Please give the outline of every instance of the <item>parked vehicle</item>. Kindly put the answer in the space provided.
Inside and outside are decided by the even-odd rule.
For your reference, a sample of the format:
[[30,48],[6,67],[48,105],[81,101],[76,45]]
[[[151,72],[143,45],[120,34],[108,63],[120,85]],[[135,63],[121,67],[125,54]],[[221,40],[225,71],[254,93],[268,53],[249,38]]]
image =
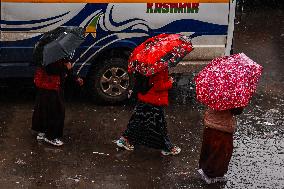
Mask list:
[[173,0],[166,1],[172,3],[163,3],[159,0],[155,3],[138,0],[128,1],[118,0],[99,0],[95,2],[90,0],[1,0],[1,37],[0,78],[14,78],[33,77],[34,67],[31,63],[34,44],[38,41],[42,34],[59,26],[80,26],[86,28],[86,40],[75,53],[74,60],[75,64],[74,73],[86,78],[89,90],[95,99],[111,102],[124,101],[127,97],[127,92],[133,86],[131,77],[127,72],[127,61],[131,52],[135,47],[148,38],[161,33],[181,33],[191,37],[195,50],[188,56],[188,60],[209,60],[225,54],[230,55],[233,35],[235,11],[235,0],[189,0],[185,3]]

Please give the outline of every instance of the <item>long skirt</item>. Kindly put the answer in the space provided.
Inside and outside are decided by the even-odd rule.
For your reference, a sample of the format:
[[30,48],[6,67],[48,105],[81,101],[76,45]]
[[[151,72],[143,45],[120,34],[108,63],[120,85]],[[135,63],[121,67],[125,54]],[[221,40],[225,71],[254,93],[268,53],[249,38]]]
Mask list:
[[223,177],[226,173],[228,170],[229,163],[232,155],[233,149],[233,135],[232,133],[228,133],[211,128],[206,127],[204,130],[203,137],[202,147],[201,152],[199,163],[199,168],[201,168],[206,175],[211,178],[218,177]]
[[53,139],[62,137],[63,133],[64,122],[65,116],[65,112],[64,99],[63,92],[62,90],[56,91],[54,90],[38,89],[37,95],[35,101],[35,105],[32,120],[32,129],[37,132],[40,132],[45,133],[47,138],[49,139]]
[[144,145],[148,147],[165,150],[172,150],[173,146],[169,138],[167,130],[167,124],[164,116],[164,112],[163,107],[153,105],[140,102],[138,102],[130,119],[126,130],[124,131],[123,136],[128,139],[131,144],[136,145]]

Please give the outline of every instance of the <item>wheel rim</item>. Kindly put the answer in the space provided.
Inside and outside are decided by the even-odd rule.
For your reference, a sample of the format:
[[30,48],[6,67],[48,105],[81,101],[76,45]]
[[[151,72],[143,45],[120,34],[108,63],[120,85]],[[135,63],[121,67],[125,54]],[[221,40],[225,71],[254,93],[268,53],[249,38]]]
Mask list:
[[126,70],[122,68],[116,67],[112,67],[104,72],[104,73],[101,77],[100,81],[100,85],[103,92],[108,95],[114,97],[122,95],[126,91],[129,86],[129,76]]

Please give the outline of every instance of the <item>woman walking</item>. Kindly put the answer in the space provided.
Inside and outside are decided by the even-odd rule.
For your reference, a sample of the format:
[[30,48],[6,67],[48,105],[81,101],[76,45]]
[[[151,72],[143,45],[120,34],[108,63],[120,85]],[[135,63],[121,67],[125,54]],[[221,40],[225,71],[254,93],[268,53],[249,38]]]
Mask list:
[[[64,82],[68,72],[72,67],[72,66],[68,59],[62,59],[50,64],[45,67],[38,67],[35,74],[34,81],[38,91],[36,97],[34,110],[32,118],[32,130],[38,132],[37,136],[37,140],[43,140],[46,142],[56,146],[60,146],[64,144],[60,139],[63,134],[64,121],[65,117],[64,94]],[[84,84],[82,79],[78,78],[77,80],[80,85]]]
[[226,177],[224,177],[228,170],[229,163],[232,155],[233,149],[233,134],[236,127],[236,121],[235,116],[241,114],[244,108],[234,108],[234,109],[218,111],[208,108],[205,113],[204,118],[204,126],[203,139],[200,157],[199,164],[199,169],[198,171],[204,181],[209,184],[211,183],[220,182],[226,181]]
[[120,147],[121,147],[127,150],[133,150],[135,145],[144,145],[151,148],[160,149],[163,155],[175,155],[180,153],[181,149],[177,147],[172,144],[169,138],[167,129],[167,125],[164,114],[164,106],[168,106],[168,90],[172,87],[173,79],[168,77],[168,69],[157,73],[149,77],[143,76],[138,73],[135,74],[136,82],[136,87],[138,94],[138,102],[130,119],[127,128],[123,133],[119,140],[115,143]]

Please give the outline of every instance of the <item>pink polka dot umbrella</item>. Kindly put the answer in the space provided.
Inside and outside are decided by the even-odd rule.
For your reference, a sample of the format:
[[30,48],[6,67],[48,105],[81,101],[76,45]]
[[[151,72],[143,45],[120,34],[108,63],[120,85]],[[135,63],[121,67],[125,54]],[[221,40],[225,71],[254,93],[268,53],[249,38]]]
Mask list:
[[217,58],[213,60],[195,77],[196,87],[196,91],[197,99],[202,103],[208,106],[213,109],[218,110],[225,110],[239,107],[243,107],[247,106],[252,96],[256,89],[263,68],[245,55],[243,52],[239,54]]

